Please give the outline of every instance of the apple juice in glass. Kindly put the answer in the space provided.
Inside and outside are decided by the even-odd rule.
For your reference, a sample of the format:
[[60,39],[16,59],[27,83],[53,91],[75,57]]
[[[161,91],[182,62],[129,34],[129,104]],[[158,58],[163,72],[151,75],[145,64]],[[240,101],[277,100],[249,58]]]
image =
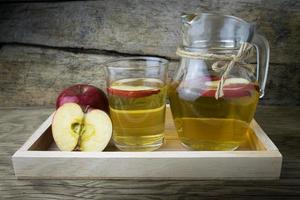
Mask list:
[[167,90],[166,82],[168,61],[164,59],[152,57],[130,57],[132,58],[127,58],[110,61],[105,63],[107,82],[107,89],[110,111],[110,115],[113,125],[113,139],[115,144],[120,150],[127,151],[151,151],[157,149],[162,145],[164,137],[165,111],[165,102]]

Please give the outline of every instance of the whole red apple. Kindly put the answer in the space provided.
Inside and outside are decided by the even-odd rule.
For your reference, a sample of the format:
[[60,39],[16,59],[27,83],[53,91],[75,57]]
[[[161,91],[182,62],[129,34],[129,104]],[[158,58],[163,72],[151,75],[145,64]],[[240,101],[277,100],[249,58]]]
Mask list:
[[99,109],[105,111],[106,113],[110,113],[109,112],[108,100],[105,93],[100,89],[94,86],[85,84],[77,84],[65,89],[61,92],[57,98],[56,105],[56,109],[57,109],[61,106],[66,103],[76,103],[82,107],[83,111],[85,111],[90,108]]

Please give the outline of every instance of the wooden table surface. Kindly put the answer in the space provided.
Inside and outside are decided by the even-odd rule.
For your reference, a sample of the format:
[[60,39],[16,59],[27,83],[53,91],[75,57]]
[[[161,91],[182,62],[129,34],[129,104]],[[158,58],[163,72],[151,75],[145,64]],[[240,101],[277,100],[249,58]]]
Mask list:
[[283,156],[283,166],[280,180],[266,181],[257,181],[217,180],[209,181],[205,180],[201,181],[167,180],[18,180],[15,178],[11,160],[12,155],[47,117],[54,110],[51,108],[0,108],[0,199],[110,199],[198,199],[206,197],[202,199],[300,199],[300,107],[259,106],[256,116],[256,119],[280,150]]

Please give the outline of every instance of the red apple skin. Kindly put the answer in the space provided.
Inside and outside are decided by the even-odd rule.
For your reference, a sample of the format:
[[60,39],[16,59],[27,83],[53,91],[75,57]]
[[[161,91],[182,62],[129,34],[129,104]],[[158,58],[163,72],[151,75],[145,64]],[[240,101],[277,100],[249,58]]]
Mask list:
[[109,113],[109,107],[108,100],[105,93],[100,89],[94,86],[85,84],[77,84],[65,89],[61,92],[57,98],[56,105],[56,109],[57,109],[61,106],[66,103],[76,103],[82,107],[83,111],[87,112],[86,111],[91,108],[98,109],[105,111],[107,113]]
[[[238,84],[232,84],[224,86],[223,89],[224,94],[224,98],[233,98],[240,97],[251,96],[252,91],[257,90],[255,91],[259,91],[259,89],[257,85],[251,83],[247,84],[240,84],[236,83]],[[203,97],[214,97],[216,92],[216,89],[210,89],[208,90],[207,90],[200,95]]]

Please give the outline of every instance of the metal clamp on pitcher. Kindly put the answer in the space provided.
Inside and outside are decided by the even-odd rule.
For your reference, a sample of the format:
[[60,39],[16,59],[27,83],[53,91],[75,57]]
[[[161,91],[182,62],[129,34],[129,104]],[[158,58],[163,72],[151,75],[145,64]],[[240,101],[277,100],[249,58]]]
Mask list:
[[186,14],[182,15],[183,28],[183,38],[182,43],[177,50],[177,54],[181,59],[177,70],[169,86],[169,99],[173,117],[178,135],[182,144],[188,148],[194,150],[233,150],[238,148],[247,138],[250,123],[253,118],[259,98],[263,96],[265,88],[269,61],[269,45],[267,40],[262,36],[256,33],[255,29],[255,25],[233,16],[219,15],[205,13],[201,14]]

